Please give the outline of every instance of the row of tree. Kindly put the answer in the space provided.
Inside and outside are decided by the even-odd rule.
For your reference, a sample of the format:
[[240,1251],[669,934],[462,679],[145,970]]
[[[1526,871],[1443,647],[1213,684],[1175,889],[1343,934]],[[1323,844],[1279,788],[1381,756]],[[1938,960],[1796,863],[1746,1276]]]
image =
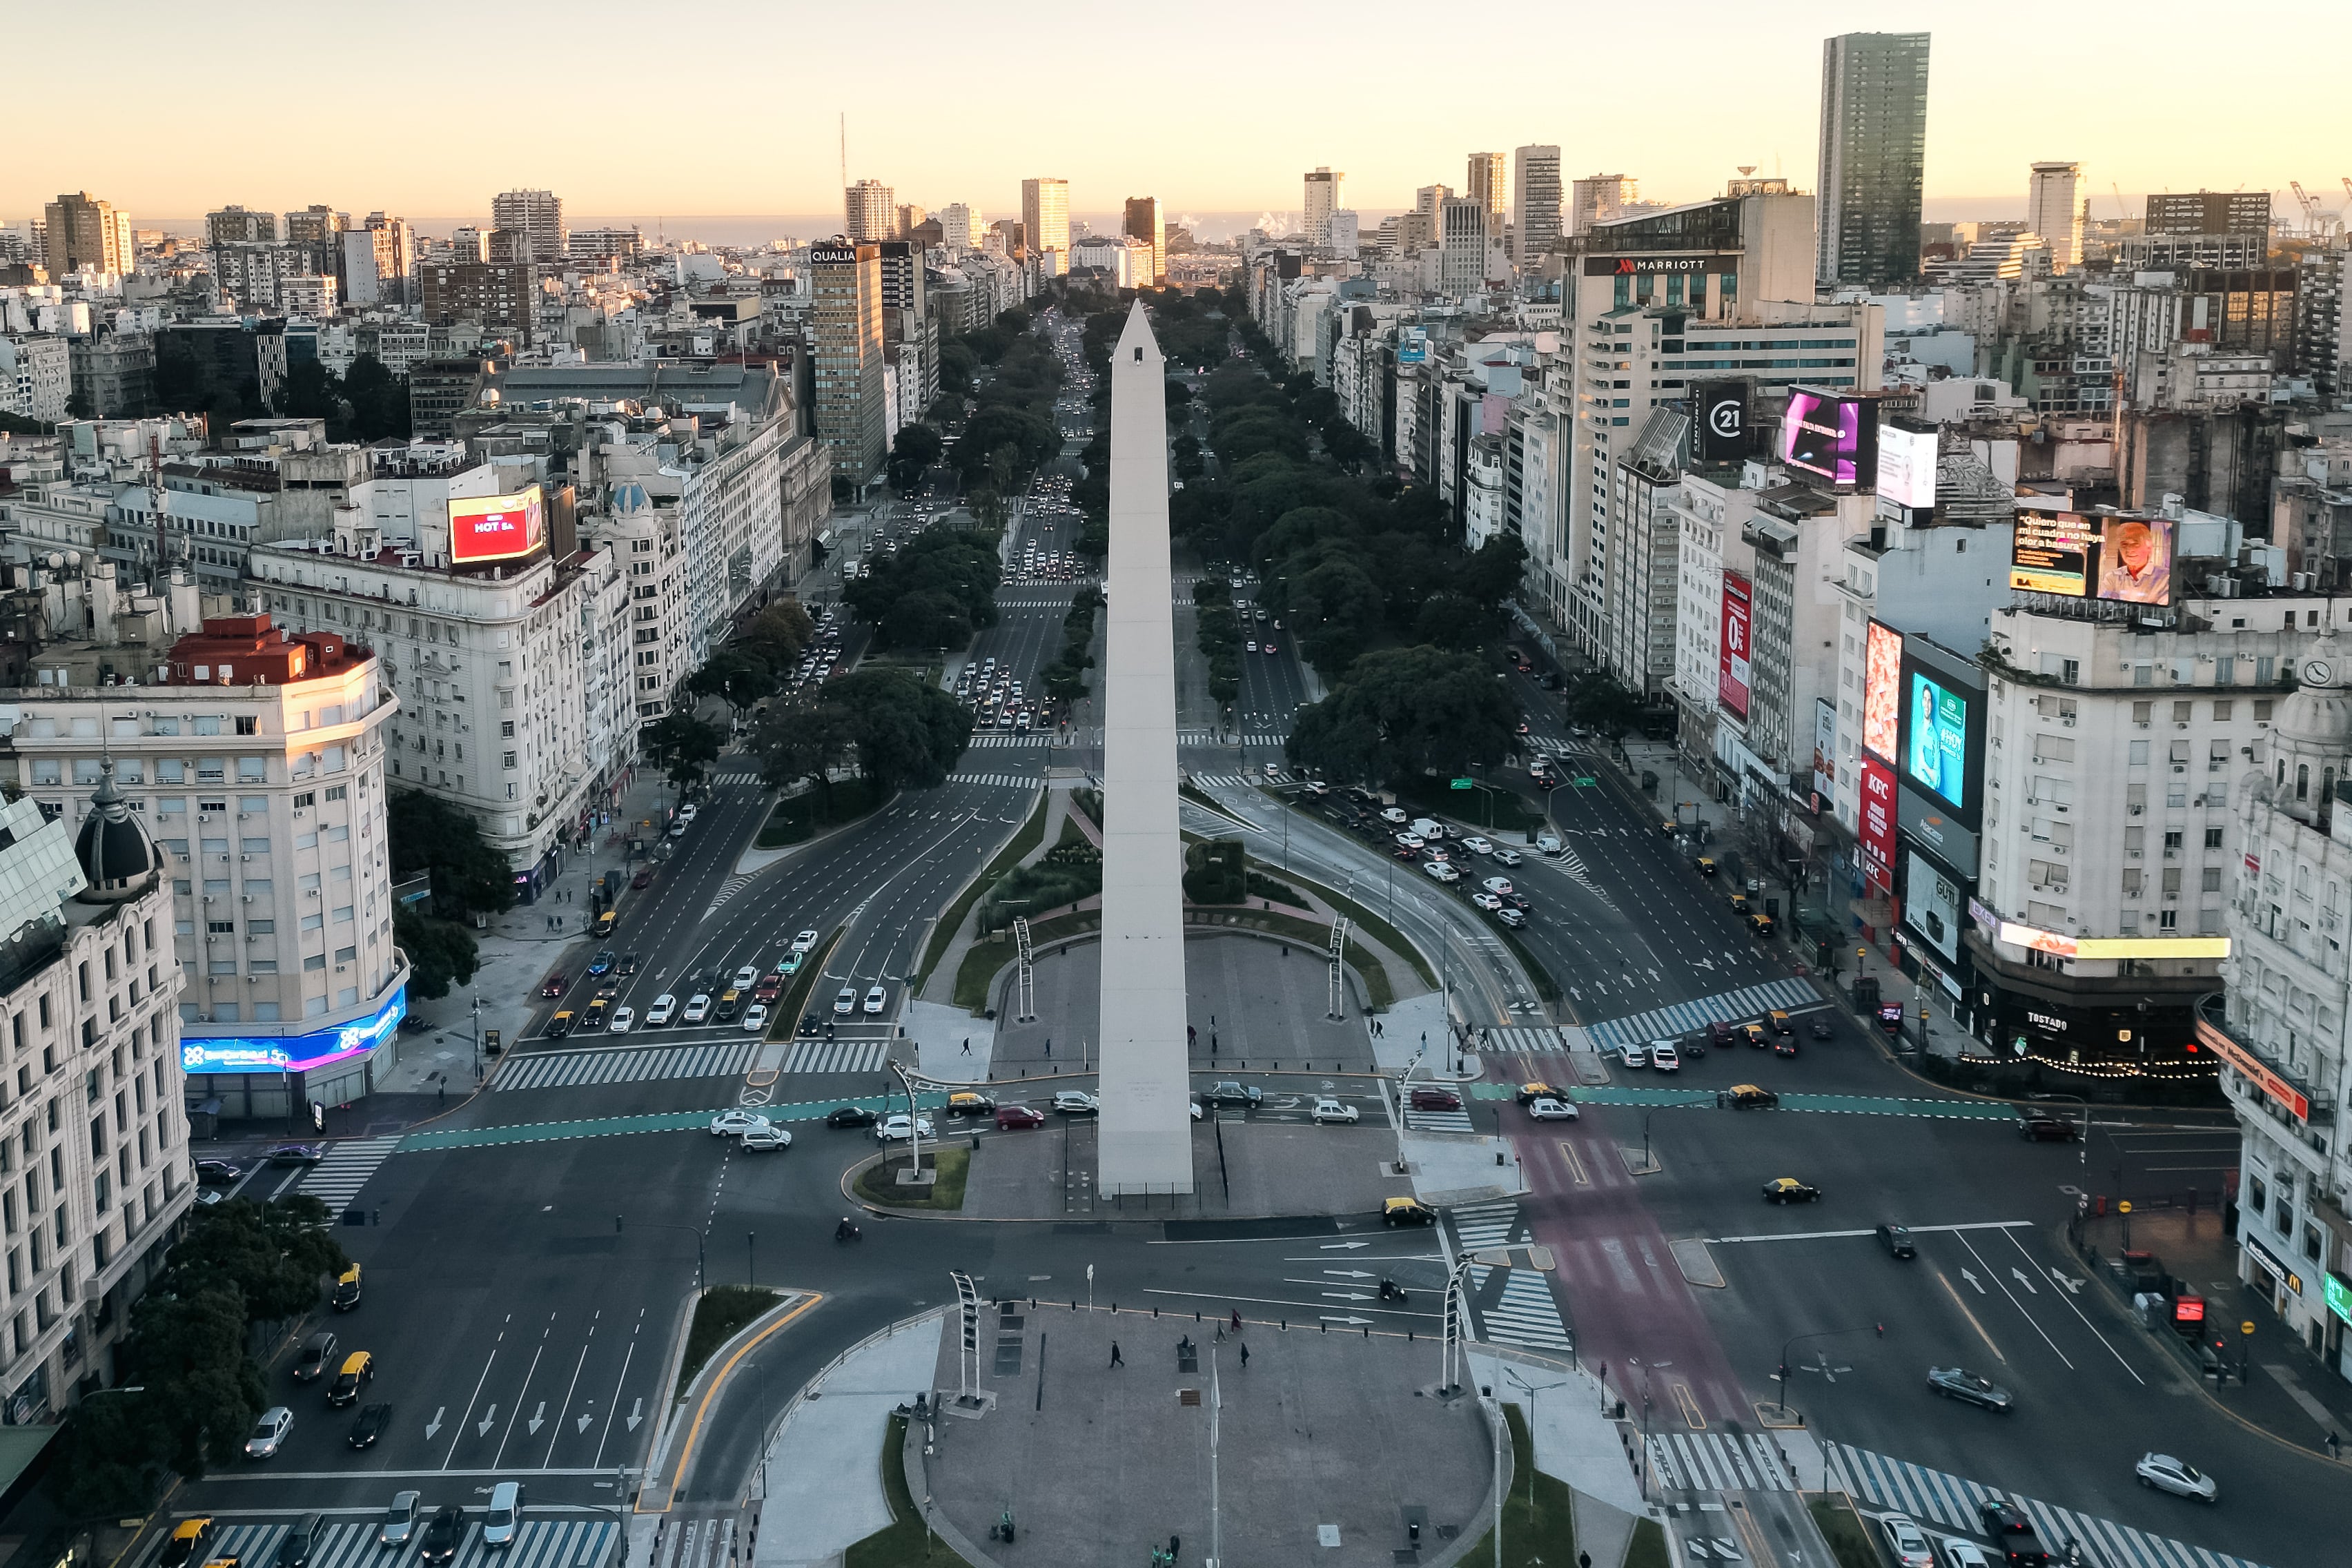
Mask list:
[[1063,629],[1064,640],[1060,655],[1040,671],[1040,683],[1047,696],[1066,705],[1076,702],[1088,688],[1085,672],[1097,665],[1091,652],[1097,610],[1102,601],[1099,590],[1090,583],[1079,585],[1073,595],[1072,608],[1066,616]]
[[775,705],[753,731],[749,745],[761,762],[764,780],[771,788],[786,789],[805,785],[821,792],[830,810],[834,772],[852,766],[881,794],[899,789],[927,789],[943,783],[968,745],[972,725],[971,710],[953,695],[902,668],[871,666],[828,682],[813,700]]
[[1230,705],[1238,695],[1241,673],[1241,629],[1228,582],[1223,576],[1210,576],[1194,583],[1196,645],[1208,663],[1210,695],[1222,707]]
[[852,609],[875,625],[877,639],[887,649],[963,648],[977,630],[996,624],[995,593],[1002,577],[996,532],[931,529],[903,542],[895,552],[871,557],[866,574],[850,584],[844,595]]

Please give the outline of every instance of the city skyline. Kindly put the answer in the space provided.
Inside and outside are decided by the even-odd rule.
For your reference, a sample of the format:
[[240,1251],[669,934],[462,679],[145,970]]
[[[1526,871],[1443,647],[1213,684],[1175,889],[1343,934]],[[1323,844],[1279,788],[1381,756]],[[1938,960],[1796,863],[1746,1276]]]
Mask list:
[[[1622,168],[1641,178],[1645,196],[1677,202],[1711,196],[1745,163],[1809,186],[1813,178],[1822,38],[1851,29],[1931,31],[1937,60],[1928,100],[1926,188],[1931,219],[1941,204],[2000,201],[2022,209],[2032,162],[2079,161],[2095,219],[2113,216],[2114,194],[2199,188],[2336,189],[2342,170],[2318,166],[2332,138],[2324,47],[2280,55],[2268,42],[2307,23],[2318,36],[2344,30],[2340,12],[2313,3],[2283,5],[2273,27],[2200,42],[2200,61],[2217,75],[2260,70],[2273,87],[2259,123],[2123,115],[2079,84],[2088,60],[2109,80],[2159,80],[2177,62],[2162,16],[2122,37],[2088,16],[2040,18],[2032,52],[1992,22],[1956,27],[1927,5],[1833,4],[1807,14],[1803,27],[1739,26],[1746,12],[1710,3],[1695,18],[1710,51],[1736,47],[1745,72],[1717,97],[1661,114],[1654,79],[1565,83],[1557,97],[1507,95],[1420,111],[1334,120],[1317,96],[1265,100],[1231,58],[1225,33],[1171,38],[1118,20],[1083,42],[1024,44],[1029,64],[1082,85],[1113,60],[1149,57],[1163,78],[1187,84],[1173,124],[1110,122],[1074,138],[1054,101],[1000,98],[940,138],[935,120],[848,104],[848,180],[877,179],[928,206],[965,200],[993,215],[1018,211],[1021,180],[1046,171],[1070,181],[1072,212],[1115,212],[1127,195],[1156,195],[1170,211],[1295,207],[1299,171],[1321,164],[1349,171],[1349,204],[1362,210],[1405,208],[1419,184],[1458,182],[1467,151],[1558,142],[1565,175]],[[421,34],[412,39],[332,19],[298,46],[308,62],[344,43],[403,81],[409,115],[391,135],[297,145],[225,146],[195,168],[154,156],[181,72],[264,70],[294,42],[223,37],[171,9],[138,3],[127,15],[149,45],[118,62],[116,109],[89,119],[82,85],[58,75],[21,82],[16,110],[26,123],[75,127],[26,146],[0,176],[0,221],[23,222],[61,192],[87,189],[132,214],[183,218],[231,202],[485,215],[496,191],[543,185],[582,215],[672,210],[710,216],[839,212],[842,178],[837,101],[778,115],[764,97],[730,98],[689,72],[632,92],[630,121],[688,113],[712,146],[743,151],[680,165],[661,136],[483,137],[478,79],[466,61],[528,48],[582,8],[532,5],[472,17],[478,47],[460,56]],[[1612,55],[1643,47],[1638,21],[1603,16],[1559,29],[1558,42]],[[970,88],[972,62],[942,55],[904,61],[902,86],[919,98]],[[848,58],[858,45],[849,20],[794,20],[790,41],[803,59]],[[739,12],[748,55],[786,25],[756,7],[720,5],[719,16]],[[1411,20],[1402,5],[1374,5],[1366,19],[1372,35]],[[1255,19],[1270,49],[1307,22]]]

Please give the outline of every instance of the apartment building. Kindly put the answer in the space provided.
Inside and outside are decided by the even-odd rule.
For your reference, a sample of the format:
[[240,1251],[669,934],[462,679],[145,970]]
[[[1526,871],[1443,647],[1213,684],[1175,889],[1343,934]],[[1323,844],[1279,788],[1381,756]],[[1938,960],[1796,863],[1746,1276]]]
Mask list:
[[517,190],[501,193],[493,198],[493,228],[522,237],[522,242],[514,247],[512,259],[545,266],[559,265],[567,253],[569,238],[564,221],[562,199],[547,190]]
[[1560,150],[1557,144],[1527,144],[1514,149],[1510,176],[1512,261],[1521,268],[1531,268],[1557,246],[1563,234]]
[[883,378],[887,361],[883,336],[880,251],[873,242],[816,246],[809,252],[814,300],[810,315],[814,371],[816,431],[830,456],[834,475],[860,488],[878,479],[887,456],[887,401]]
[[68,340],[61,336],[12,333],[0,337],[0,413],[50,425],[66,419],[73,390],[71,350]]

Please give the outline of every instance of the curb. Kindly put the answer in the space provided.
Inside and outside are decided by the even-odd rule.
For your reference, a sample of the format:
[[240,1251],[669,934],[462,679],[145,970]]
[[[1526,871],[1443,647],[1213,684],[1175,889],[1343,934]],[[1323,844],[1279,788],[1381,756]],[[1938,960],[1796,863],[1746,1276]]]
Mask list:
[[[672,1411],[658,1447],[648,1462],[633,1512],[667,1514],[673,1510],[694,1458],[694,1448],[708,1414],[743,1355],[772,1334],[790,1325],[827,1298],[821,1292],[778,1286],[783,1296],[774,1308],[749,1324],[717,1349],[681,1399],[671,1402],[678,1407],[692,1400],[697,1386],[703,1390],[685,1435],[685,1446],[677,1461],[677,1474],[663,1484],[667,1494],[660,1509],[648,1509],[642,1504],[645,1487],[656,1470],[668,1462],[669,1451],[677,1433],[676,1417],[684,1414],[682,1407]],[[677,1354],[683,1355],[685,1339],[680,1336]]]

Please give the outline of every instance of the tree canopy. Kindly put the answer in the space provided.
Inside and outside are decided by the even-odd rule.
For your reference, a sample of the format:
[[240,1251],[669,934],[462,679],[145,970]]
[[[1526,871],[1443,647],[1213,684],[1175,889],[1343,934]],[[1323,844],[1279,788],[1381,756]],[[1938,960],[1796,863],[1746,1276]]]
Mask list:
[[1494,765],[1510,754],[1519,717],[1504,683],[1476,657],[1424,647],[1377,650],[1358,659],[1324,699],[1300,711],[1286,747],[1291,763],[1334,778],[1392,784],[1432,773],[1451,777],[1475,764]]
[[704,778],[709,764],[717,761],[725,738],[719,727],[688,711],[674,710],[640,731],[640,743],[646,755],[664,770],[668,782],[682,791]]
[[394,789],[387,803],[387,835],[394,880],[403,880],[429,870],[433,879],[432,911],[447,919],[501,912],[512,907],[515,900],[511,868],[505,856],[483,841],[473,817],[452,805],[419,791]]
[[996,624],[995,593],[1002,575],[994,534],[934,528],[915,535],[894,553],[872,558],[867,574],[850,584],[845,595],[853,609],[877,625],[878,641],[887,648],[919,649],[965,647],[976,629]]

